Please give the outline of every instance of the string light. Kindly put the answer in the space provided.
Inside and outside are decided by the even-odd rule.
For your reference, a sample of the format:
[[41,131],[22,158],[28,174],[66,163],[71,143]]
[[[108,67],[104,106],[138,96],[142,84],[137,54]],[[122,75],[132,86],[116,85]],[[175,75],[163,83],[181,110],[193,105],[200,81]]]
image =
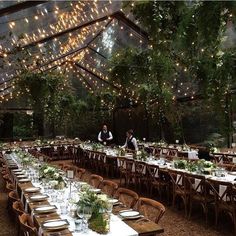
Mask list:
[[[38,52],[30,51],[28,52],[31,57],[31,64],[25,64],[29,62],[22,60],[24,67],[32,70],[37,69],[38,66],[48,62],[49,64],[45,66],[42,66],[42,70],[46,70],[57,66],[61,74],[63,69],[67,67],[65,65],[61,67],[61,64],[70,59],[81,61],[81,63],[84,67],[89,69],[105,81],[110,81],[106,73],[106,65],[101,60],[94,58],[93,61],[94,65],[99,64],[99,68],[92,68],[92,64],[86,63],[86,58],[89,54],[89,50],[85,56],[85,50],[81,53],[71,54],[71,56],[65,57],[61,60],[56,59],[76,49],[78,45],[82,45],[91,33],[94,37],[100,29],[105,29],[105,24],[113,18],[109,17],[107,21],[97,22],[92,26],[85,27],[81,30],[73,33],[69,33],[66,41],[64,36],[54,38],[50,43],[40,44],[37,45]],[[111,1],[99,8],[96,2],[94,1],[89,3],[91,7],[90,9],[92,13],[89,15],[87,11],[84,11],[85,3],[68,3],[72,11],[64,12],[57,5],[53,11],[56,21],[55,22],[43,25],[39,23],[39,27],[33,31],[28,33],[24,33],[22,38],[15,40],[12,36],[11,41],[12,47],[6,46],[1,49],[4,53],[1,53],[5,59],[10,56],[10,61],[11,57],[10,50],[18,44],[22,45],[23,47],[28,44],[36,42],[51,35],[57,34],[65,30],[73,27],[79,23],[81,24],[84,22],[95,18],[96,14],[102,12],[106,15],[110,14],[112,8],[108,7],[113,4]],[[45,7],[44,9],[40,10],[38,14],[33,17],[38,22],[44,21],[49,13]],[[135,92],[127,88],[122,88],[121,84],[115,84],[124,90],[138,101],[137,95],[135,95]],[[8,26],[12,29],[17,27],[17,22],[10,22]],[[131,32],[128,35],[133,38],[138,34],[130,29]],[[14,66],[14,63],[8,62],[5,64],[9,67]],[[93,84],[98,84],[97,80],[92,79],[89,77]],[[24,16],[23,20],[27,23],[31,23],[28,19]],[[105,83],[101,83],[98,88],[105,87]],[[118,25],[118,21],[116,22],[113,21],[113,26]],[[123,30],[125,26],[121,25],[119,28]],[[136,41],[142,45],[143,40]],[[132,82],[131,84],[138,87],[140,86]],[[94,42],[94,49],[98,46]],[[184,72],[187,72],[187,68],[183,68]],[[175,64],[179,67],[179,62]],[[56,61],[51,63],[51,60],[55,60]],[[154,46],[150,45],[148,46],[151,48]],[[47,54],[44,53],[47,48]],[[15,74],[20,73],[20,70]],[[21,56],[23,57],[23,52]]]

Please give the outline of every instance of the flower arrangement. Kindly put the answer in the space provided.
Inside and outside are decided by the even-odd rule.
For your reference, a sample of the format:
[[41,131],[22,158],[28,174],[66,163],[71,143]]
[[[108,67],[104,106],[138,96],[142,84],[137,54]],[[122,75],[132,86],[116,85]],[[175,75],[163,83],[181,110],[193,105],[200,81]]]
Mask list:
[[217,147],[213,146],[212,145],[209,149],[209,150],[211,153],[215,153],[219,151]]
[[174,163],[174,167],[177,169],[185,169],[191,172],[197,172],[203,174],[207,174],[211,173],[211,171],[215,168],[216,168],[215,164],[209,161],[203,160],[204,159],[196,161],[179,160],[175,160]]
[[32,164],[36,161],[35,160],[28,152],[25,152],[21,150],[16,150],[15,152],[17,153],[21,163],[23,166],[29,166],[27,165]]
[[207,161],[202,159],[202,160],[197,161],[198,169],[204,174],[209,174],[213,171],[212,170],[216,168],[216,165],[210,161]]
[[0,149],[2,149],[6,147],[8,145],[6,143],[0,142]]
[[187,160],[175,160],[174,163],[174,167],[177,169],[186,169],[187,164]]
[[44,179],[48,180],[51,185],[56,189],[63,189],[65,186],[65,182],[62,175],[60,174],[60,170],[57,168],[46,164],[42,166],[41,167],[39,170],[40,175],[40,179]]
[[102,145],[99,143],[93,143],[92,146],[92,150],[94,151],[98,151],[99,149],[103,149],[104,148],[103,145]]
[[148,154],[143,148],[141,151],[137,151],[134,155],[134,159],[143,160],[141,161],[146,161],[147,159]]
[[189,151],[190,149],[190,148],[185,142],[182,147],[182,150],[185,151]]
[[42,144],[41,140],[37,139],[39,140],[35,140],[34,142],[35,146],[40,146]]
[[157,146],[162,147],[167,147],[167,142],[166,144],[165,140],[161,139],[157,144]]
[[81,194],[80,199],[76,204],[80,207],[87,207],[91,208],[92,212],[92,216],[89,220],[89,228],[96,232],[101,234],[105,234],[109,232],[109,217],[107,216],[108,202],[107,196],[104,194],[99,194],[99,195],[91,191],[88,188]]

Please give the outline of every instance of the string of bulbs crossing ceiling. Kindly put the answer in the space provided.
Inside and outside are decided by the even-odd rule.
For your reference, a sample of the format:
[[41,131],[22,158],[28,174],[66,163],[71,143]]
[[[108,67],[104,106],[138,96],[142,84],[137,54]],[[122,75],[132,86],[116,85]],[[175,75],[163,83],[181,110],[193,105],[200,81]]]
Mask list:
[[[3,0],[0,4],[0,102],[6,101],[20,95],[19,92],[15,90],[14,81],[24,68],[33,71],[46,71],[55,69],[69,77],[72,73],[77,76],[81,83],[88,91],[93,92],[105,87],[112,89],[120,89],[120,84],[111,84],[108,77],[108,72],[107,59],[121,48],[128,46],[143,48],[148,48],[148,35],[135,22],[129,12],[123,11],[121,7],[121,1],[14,1],[8,2]],[[186,91],[181,91],[184,95],[192,96],[196,93],[192,90],[192,94],[186,93],[190,91],[189,87],[185,85]],[[18,67],[19,62],[23,63],[23,68]],[[132,92],[127,89],[127,93],[132,97]]]

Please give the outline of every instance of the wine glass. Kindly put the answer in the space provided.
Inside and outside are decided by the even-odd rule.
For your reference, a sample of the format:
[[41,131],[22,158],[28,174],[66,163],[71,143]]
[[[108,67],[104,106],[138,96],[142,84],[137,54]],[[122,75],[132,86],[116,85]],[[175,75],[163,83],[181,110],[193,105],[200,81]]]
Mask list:
[[92,208],[90,207],[86,207],[86,205],[83,209],[84,213],[84,217],[85,225],[84,232],[87,232],[88,230],[88,220],[91,218],[92,214]]
[[84,208],[82,206],[78,206],[77,209],[76,214],[77,212],[77,215],[80,219],[84,219]]
[[[85,222],[84,217],[84,207],[82,206],[78,206],[77,209],[76,213],[78,217],[79,218],[75,221],[75,225],[76,223],[79,224],[80,224],[81,228],[80,230],[77,224],[77,231],[83,230],[83,232],[85,227],[84,226]],[[79,223],[80,222],[82,223]]]
[[109,218],[110,220],[111,218],[112,211],[113,209],[113,205],[112,200],[108,200],[107,205],[106,213],[107,211]]

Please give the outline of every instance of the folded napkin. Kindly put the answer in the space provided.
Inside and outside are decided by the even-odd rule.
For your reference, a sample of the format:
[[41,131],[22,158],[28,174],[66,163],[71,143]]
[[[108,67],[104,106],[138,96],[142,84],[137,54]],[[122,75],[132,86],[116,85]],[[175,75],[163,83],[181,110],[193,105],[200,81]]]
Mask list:
[[227,197],[225,193],[224,197],[223,195],[227,189],[227,186],[225,185],[220,185],[219,188],[219,196],[222,197],[223,196],[222,200],[224,201],[228,200],[225,198]]
[[178,174],[177,175],[176,182],[178,185],[182,185],[182,176]]
[[[195,190],[198,192],[201,192],[201,189],[199,185],[201,181],[200,179],[197,179],[195,178],[194,184],[193,186]],[[199,187],[198,186],[199,186]],[[198,187],[198,188],[197,187]]]

